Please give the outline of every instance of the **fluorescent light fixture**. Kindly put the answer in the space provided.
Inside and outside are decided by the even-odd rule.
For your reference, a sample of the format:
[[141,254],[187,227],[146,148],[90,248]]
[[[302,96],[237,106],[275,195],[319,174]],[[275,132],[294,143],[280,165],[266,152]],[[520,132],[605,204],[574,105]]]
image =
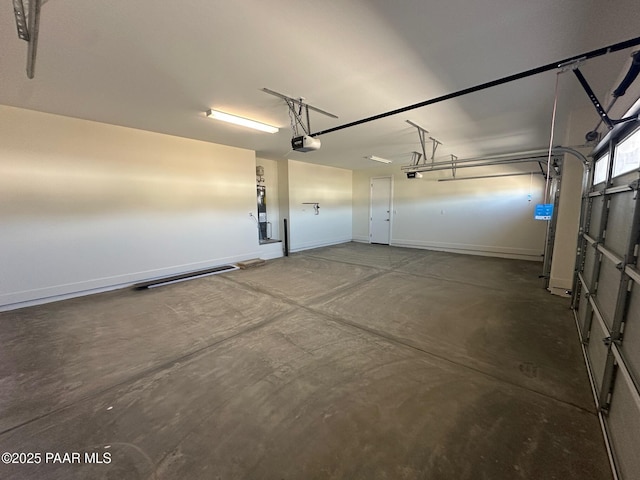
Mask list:
[[270,133],[278,133],[279,128],[259,122],[227,113],[211,109],[206,112],[207,117],[250,128]]
[[392,163],[392,160],[390,160],[376,156],[372,155],[368,155],[370,156],[366,156],[367,159],[382,163],[388,164]]

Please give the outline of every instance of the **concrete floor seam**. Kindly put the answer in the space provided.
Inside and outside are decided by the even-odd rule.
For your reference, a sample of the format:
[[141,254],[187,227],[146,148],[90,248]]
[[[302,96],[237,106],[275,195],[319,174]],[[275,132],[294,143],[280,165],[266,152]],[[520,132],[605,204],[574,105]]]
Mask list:
[[[353,265],[365,267],[372,267],[371,265],[364,263],[359,263],[355,261],[347,261],[343,259],[330,259],[320,255],[315,255],[308,253],[301,252],[302,253],[297,254],[309,258],[324,260],[332,262],[341,263],[348,265]],[[411,263],[415,260],[411,258],[401,259],[395,262],[395,266],[390,256],[388,256],[389,266],[383,266],[377,265],[373,268],[384,269],[382,270],[392,271]]]
[[[558,398],[539,391],[491,374],[482,370],[447,358],[407,342],[402,338],[380,332],[349,321],[339,317],[332,317],[325,313],[324,316],[344,325],[347,325],[379,337],[390,342],[394,343],[448,363],[474,372],[483,375],[492,379],[529,392],[534,393],[549,399],[553,400],[589,414],[595,415],[595,412],[573,403]],[[308,310],[318,313],[323,313],[310,308]]]
[[[294,306],[308,309],[307,306],[292,299],[284,294],[277,293],[248,282],[245,282],[236,278],[226,277],[221,277],[227,280],[243,287],[251,288],[255,291]],[[360,279],[345,286],[341,287],[340,294],[348,292],[367,283],[372,280],[388,274],[388,271],[379,271]],[[322,294],[309,300],[312,303],[316,303],[323,300],[326,297],[336,298],[337,296],[335,292],[332,291],[325,294]]]
[[[245,286],[250,286],[261,293],[272,296],[277,299],[303,309],[332,321],[360,330],[383,339],[387,341],[413,350],[448,363],[483,375],[511,386],[516,387],[566,405],[588,414],[595,415],[593,411],[574,403],[566,401],[537,390],[523,386],[517,383],[504,379],[468,365],[460,363],[406,342],[404,339],[363,326],[338,316],[330,314],[307,305],[298,302],[283,295],[279,295],[264,289],[246,284],[243,282],[234,278],[226,277],[226,280]],[[371,276],[378,277],[390,273],[389,271],[384,271]],[[360,285],[366,283],[364,279],[358,282]]]
[[486,289],[498,292],[504,291],[500,288],[471,282],[467,282],[460,280],[448,278],[442,276],[430,274],[422,274],[411,272],[406,272],[398,270],[393,271],[405,275],[414,276],[414,277],[431,279],[449,283]]
[[203,354],[212,348],[217,347],[244,334],[257,330],[277,321],[284,316],[289,314],[292,310],[287,310],[277,314],[270,318],[252,325],[247,328],[228,337],[223,338],[192,351],[151,367],[118,382],[96,391],[87,394],[69,403],[8,428],[0,432],[0,437],[6,434],[43,419],[64,411],[74,406],[100,396],[112,390],[142,379],[148,376],[174,367],[182,362],[191,360]]
[[[383,269],[387,273],[393,272],[420,278],[425,278],[462,285],[488,289],[499,292],[503,290],[499,288],[488,285],[470,282],[466,282],[462,280],[453,279],[441,276],[436,274],[408,272],[401,270],[401,268],[413,262],[413,259],[403,259],[395,265],[388,267],[381,267],[377,266],[372,268],[378,268]],[[355,262],[350,262],[342,260],[332,259],[316,255],[306,254],[305,257],[311,258],[349,265],[354,265],[364,267],[371,267],[371,265]]]
[[[612,480],[591,398],[583,382],[582,352],[574,339],[575,321],[567,322],[561,299],[547,299],[536,288],[534,262],[508,262],[350,243],[268,262],[264,267],[237,271],[145,292],[122,292],[18,312],[2,331],[3,387],[0,398],[3,413],[2,451],[111,451],[111,466],[67,465],[0,466],[2,478],[120,478],[124,479],[231,478],[399,478],[464,479],[551,478]],[[424,272],[475,283],[462,285]]]
[[309,300],[310,303],[323,303],[328,298],[332,299],[341,297],[343,295],[347,294],[360,287],[374,280],[383,277],[391,272],[384,270],[383,271],[379,271],[360,279],[340,288],[340,292],[338,293],[331,291],[327,293],[320,295]]

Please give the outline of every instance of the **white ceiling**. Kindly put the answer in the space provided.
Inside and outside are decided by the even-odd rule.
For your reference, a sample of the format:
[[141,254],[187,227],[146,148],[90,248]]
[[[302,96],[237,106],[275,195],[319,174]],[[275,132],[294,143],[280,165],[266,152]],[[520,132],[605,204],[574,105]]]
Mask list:
[[[322,136],[322,149],[308,153],[291,152],[289,117],[284,101],[260,91],[265,87],[299,98],[341,117],[337,120],[311,112],[311,125],[314,132],[443,95],[638,36],[640,32],[640,7],[637,0],[452,0],[433,2],[422,0],[184,0],[177,2],[150,0],[124,1],[49,0],[42,6],[39,45],[34,79],[29,80],[25,72],[27,43],[17,37],[11,0],[3,0],[0,6],[0,104],[20,107],[252,149],[260,157],[274,159],[288,158],[354,169],[379,166],[363,157],[371,154],[393,159],[395,164],[408,164],[411,151],[420,149],[417,131],[404,120],[416,121],[442,143],[437,156],[457,155],[461,158],[543,147],[548,144],[556,74],[551,72]],[[630,50],[591,60],[581,69],[603,102],[627,61]],[[569,110],[590,105],[572,74],[561,75],[558,132],[565,126]],[[207,119],[203,113],[212,107],[282,127],[278,134],[260,133]],[[596,125],[596,111],[588,111]]]

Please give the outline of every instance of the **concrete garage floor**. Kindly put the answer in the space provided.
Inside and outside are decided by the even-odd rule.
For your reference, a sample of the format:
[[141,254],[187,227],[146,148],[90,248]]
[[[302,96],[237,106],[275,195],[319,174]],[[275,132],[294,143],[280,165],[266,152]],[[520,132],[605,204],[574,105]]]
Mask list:
[[[612,479],[568,300],[545,293],[537,279],[542,264],[374,245],[350,243],[298,253],[254,269],[235,271],[145,291],[122,290],[0,314],[0,452],[41,452],[39,465],[0,464],[1,479],[471,479]],[[79,463],[70,454],[80,453]]]

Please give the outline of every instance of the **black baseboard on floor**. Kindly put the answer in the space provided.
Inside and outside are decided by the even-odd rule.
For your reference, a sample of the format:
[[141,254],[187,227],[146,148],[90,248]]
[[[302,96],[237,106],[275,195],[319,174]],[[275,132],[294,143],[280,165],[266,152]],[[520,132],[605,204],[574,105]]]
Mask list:
[[156,287],[162,285],[204,276],[219,273],[224,271],[235,270],[239,268],[230,264],[217,267],[195,271],[183,274],[160,278],[150,281],[138,283],[133,286],[134,289],[139,290]]

